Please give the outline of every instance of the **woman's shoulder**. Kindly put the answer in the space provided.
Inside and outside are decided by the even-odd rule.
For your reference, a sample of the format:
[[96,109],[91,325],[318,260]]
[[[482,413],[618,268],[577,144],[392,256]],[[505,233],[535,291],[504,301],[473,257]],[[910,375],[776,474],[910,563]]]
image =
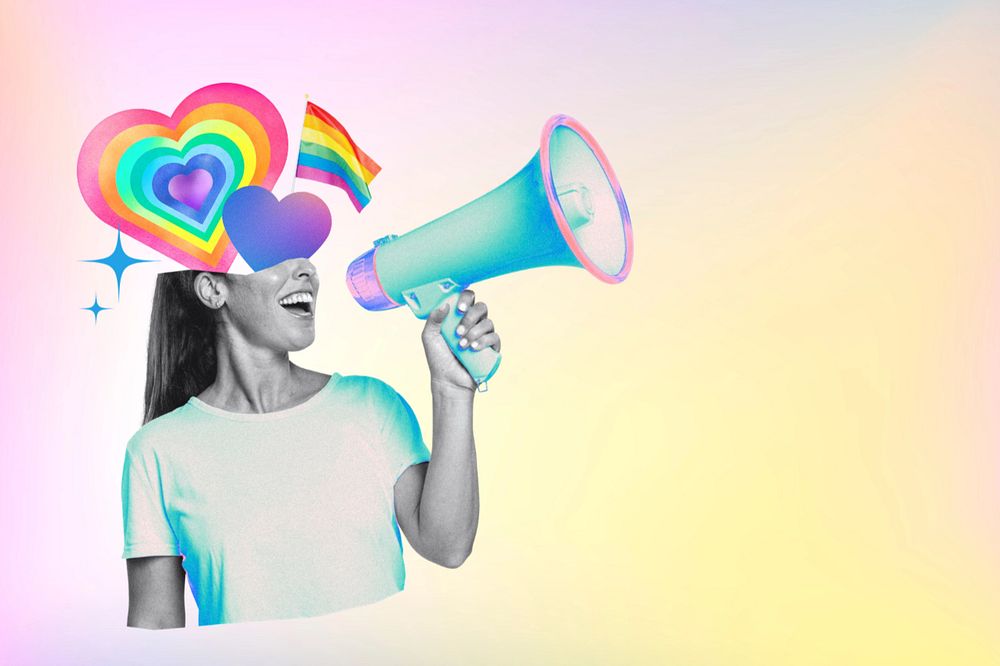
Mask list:
[[144,424],[132,435],[127,444],[127,452],[134,456],[144,456],[150,454],[174,441],[182,439],[186,436],[184,431],[191,419],[192,409],[188,402]]
[[376,414],[394,413],[403,410],[410,410],[409,404],[403,396],[387,382],[377,377],[366,375],[345,375],[339,377],[336,387],[340,396],[348,401],[353,407],[371,410]]
[[337,385],[340,389],[357,393],[372,397],[393,397],[398,395],[395,389],[385,381],[376,377],[367,375],[338,375],[338,380]]

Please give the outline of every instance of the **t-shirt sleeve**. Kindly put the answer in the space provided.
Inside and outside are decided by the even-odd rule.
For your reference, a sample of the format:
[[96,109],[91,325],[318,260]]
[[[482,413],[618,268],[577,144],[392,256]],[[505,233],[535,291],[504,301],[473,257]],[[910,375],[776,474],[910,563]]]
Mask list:
[[150,452],[134,451],[131,447],[126,450],[121,487],[124,533],[124,550],[121,558],[156,556],[173,556],[180,555],[178,544],[168,520],[162,492],[162,481],[154,455]]
[[386,384],[380,384],[384,388],[380,392],[379,401],[382,413],[382,421],[381,436],[384,454],[388,463],[389,482],[394,485],[399,476],[411,465],[429,461],[430,452],[423,439],[418,421],[412,409],[402,396]]

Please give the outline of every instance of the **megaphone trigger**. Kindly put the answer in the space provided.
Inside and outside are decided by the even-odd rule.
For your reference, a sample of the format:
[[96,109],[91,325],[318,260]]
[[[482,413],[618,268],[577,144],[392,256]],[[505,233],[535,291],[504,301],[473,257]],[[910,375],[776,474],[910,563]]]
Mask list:
[[[419,319],[425,319],[435,310],[443,305],[451,294],[458,294],[466,287],[456,283],[449,278],[441,279],[401,292],[405,302]],[[455,303],[451,301],[451,310],[455,311]],[[453,300],[457,302],[457,297]]]

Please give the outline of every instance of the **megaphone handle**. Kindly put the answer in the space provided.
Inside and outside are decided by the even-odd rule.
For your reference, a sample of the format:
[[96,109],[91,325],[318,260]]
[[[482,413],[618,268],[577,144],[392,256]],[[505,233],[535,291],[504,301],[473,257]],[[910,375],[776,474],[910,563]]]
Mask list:
[[459,293],[451,293],[434,307],[440,308],[446,301],[451,306],[441,325],[441,334],[456,357],[480,386],[494,375],[500,364],[501,354],[490,347],[477,350],[459,347],[461,336],[456,335],[456,329],[464,314],[458,311],[456,307],[459,297]]

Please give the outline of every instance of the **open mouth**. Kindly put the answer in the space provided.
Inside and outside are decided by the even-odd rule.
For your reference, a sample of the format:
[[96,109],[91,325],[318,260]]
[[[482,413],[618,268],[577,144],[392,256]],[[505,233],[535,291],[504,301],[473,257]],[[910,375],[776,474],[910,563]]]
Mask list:
[[278,304],[287,312],[293,316],[300,318],[311,318],[314,314],[314,301],[312,293],[304,291],[295,292],[279,299]]

